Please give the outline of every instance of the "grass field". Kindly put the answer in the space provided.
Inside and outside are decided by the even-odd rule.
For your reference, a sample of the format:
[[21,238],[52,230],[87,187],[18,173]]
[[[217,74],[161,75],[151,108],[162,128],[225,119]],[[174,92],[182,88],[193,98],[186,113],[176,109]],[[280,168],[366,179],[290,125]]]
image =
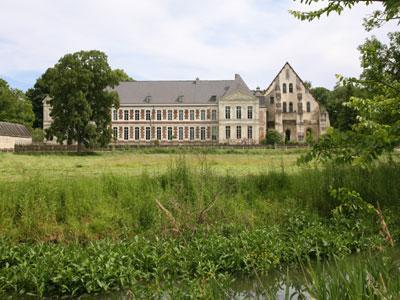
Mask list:
[[[50,296],[73,296],[122,290],[132,294],[134,298],[207,299],[229,298],[229,288],[236,278],[266,275],[310,260],[342,257],[355,252],[387,248],[387,244],[380,232],[380,220],[375,212],[361,210],[359,203],[380,204],[385,219],[395,241],[400,238],[400,166],[397,155],[389,164],[386,158],[368,167],[328,165],[298,166],[295,161],[305,150],[286,150],[244,149],[202,151],[148,150],[101,153],[83,156],[55,154],[47,155],[28,155],[0,153],[0,297],[17,295],[37,297]],[[398,269],[381,265],[380,261],[367,262],[352,274],[359,290],[373,296],[376,289],[389,288],[383,294],[394,299],[400,295],[400,281],[389,284],[391,274],[398,277]],[[346,286],[345,290],[336,292],[339,298],[347,297],[353,288],[353,284],[343,285],[340,275],[333,281],[324,281],[330,274],[312,278],[304,287],[310,295],[325,295],[338,286]],[[329,191],[346,188],[342,198],[335,198]],[[383,277],[381,285],[369,285],[372,279]],[[359,278],[365,271],[372,272],[371,276]],[[333,215],[332,210],[340,206],[339,215]]]
[[104,174],[139,175],[146,173],[151,175],[164,173],[175,159],[184,156],[190,168],[198,169],[206,163],[215,172],[221,175],[227,174],[238,175],[257,174],[283,168],[289,172],[297,169],[296,160],[306,150],[296,149],[287,150],[257,149],[245,150],[236,149],[232,150],[217,150],[207,154],[200,151],[189,152],[179,151],[171,153],[153,153],[139,150],[134,151],[101,152],[91,155],[82,156],[57,154],[42,154],[30,155],[6,153],[0,153],[0,179],[15,179],[38,175],[52,177],[57,176],[94,176]]

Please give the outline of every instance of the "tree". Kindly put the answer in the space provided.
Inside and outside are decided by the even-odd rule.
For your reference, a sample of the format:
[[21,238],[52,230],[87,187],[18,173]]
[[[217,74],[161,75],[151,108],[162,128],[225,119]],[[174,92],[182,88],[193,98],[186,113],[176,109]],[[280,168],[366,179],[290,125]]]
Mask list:
[[[372,15],[368,16],[364,19],[364,26],[368,31],[381,26],[384,23],[393,20],[397,21],[400,25],[400,1],[396,0],[328,0],[326,5],[320,9],[308,11],[307,12],[301,11],[296,11],[290,10],[289,12],[297,18],[301,20],[305,20],[310,21],[317,19],[324,15],[328,16],[332,13],[340,14],[343,10],[352,8],[356,5],[361,4],[370,5],[374,3],[380,3],[383,5],[383,9],[374,11]],[[306,5],[312,5],[321,2],[320,0],[298,0]]]
[[51,75],[46,83],[49,88],[50,104],[52,108],[51,115],[53,121],[47,133],[49,138],[55,136],[58,142],[62,143],[65,141],[69,144],[76,142],[80,153],[82,144],[87,147],[97,145],[103,146],[109,143],[111,136],[111,109],[113,106],[118,107],[119,103],[118,93],[109,90],[118,84],[118,78],[116,74],[110,67],[108,63],[106,53],[94,50],[92,51],[82,51],[66,55],[60,59],[56,65],[49,71]]
[[115,69],[114,72],[115,72],[119,82],[124,81],[136,81],[128,75],[123,69]]
[[[54,72],[54,68],[49,68],[42,76],[38,78],[33,88],[28,89],[26,93],[27,96],[32,103],[33,111],[35,115],[35,120],[33,124],[34,128],[43,128],[43,101],[46,96],[50,94],[50,89],[49,84],[52,80],[51,81],[52,72]],[[120,69],[115,69],[114,72],[118,79],[118,82],[125,81],[134,81],[124,70]]]
[[363,97],[367,95],[367,92],[363,89],[354,85],[349,83],[344,85],[339,82],[335,87],[333,91],[331,91],[323,87],[317,87],[312,89],[311,91],[314,96],[319,103],[326,108],[329,114],[331,126],[341,131],[350,130],[351,128],[357,121],[356,119],[357,115],[356,111],[352,108],[344,104],[350,101],[351,97]]
[[31,103],[27,100],[23,92],[17,89],[13,89],[9,87],[8,83],[4,80],[0,79],[0,121],[16,123],[20,123],[26,125],[27,127],[31,127],[34,119],[34,115],[32,111],[32,107]]
[[361,64],[363,71],[359,79],[355,78],[340,78],[343,85],[351,84],[367,92],[359,96],[351,97],[349,101],[343,104],[356,112],[356,121],[348,131],[331,130],[327,135],[322,137],[319,143],[315,145],[312,151],[307,157],[307,161],[314,158],[319,159],[335,160],[339,162],[359,162],[363,163],[371,161],[386,152],[391,153],[400,142],[400,32],[389,33],[389,45],[385,45],[375,38],[368,39],[359,49],[361,56]]

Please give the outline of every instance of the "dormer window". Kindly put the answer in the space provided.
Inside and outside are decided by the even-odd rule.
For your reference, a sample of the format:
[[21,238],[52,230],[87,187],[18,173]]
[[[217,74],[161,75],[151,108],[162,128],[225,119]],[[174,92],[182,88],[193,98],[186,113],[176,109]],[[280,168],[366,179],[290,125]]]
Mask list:
[[185,96],[182,95],[178,96],[177,101],[180,103],[182,103],[184,99],[184,97]]
[[151,96],[146,96],[146,99],[145,97],[144,102],[149,103],[150,103],[151,99]]
[[216,95],[212,95],[210,98],[211,103],[212,102],[216,102],[217,96]]

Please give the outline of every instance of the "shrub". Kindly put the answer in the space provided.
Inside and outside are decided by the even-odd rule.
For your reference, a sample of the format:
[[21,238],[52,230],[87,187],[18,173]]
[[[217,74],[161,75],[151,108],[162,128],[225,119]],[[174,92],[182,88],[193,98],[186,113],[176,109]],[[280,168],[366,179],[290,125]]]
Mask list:
[[39,128],[34,128],[32,132],[32,142],[35,143],[43,143],[45,137],[45,133],[44,133],[43,129]]
[[278,144],[282,142],[282,137],[280,133],[278,131],[274,130],[268,130],[267,133],[266,137],[263,142],[264,144],[269,145],[273,145]]

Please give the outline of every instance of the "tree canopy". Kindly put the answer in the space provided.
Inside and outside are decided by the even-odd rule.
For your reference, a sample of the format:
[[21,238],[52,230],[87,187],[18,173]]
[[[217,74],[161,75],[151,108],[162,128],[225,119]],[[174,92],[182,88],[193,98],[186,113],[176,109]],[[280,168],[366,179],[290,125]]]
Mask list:
[[68,54],[61,58],[55,66],[47,71],[49,75],[46,79],[46,84],[49,88],[50,104],[52,108],[51,114],[53,121],[47,133],[49,137],[56,137],[58,142],[62,143],[65,141],[69,144],[76,142],[80,152],[81,145],[90,146],[99,145],[103,146],[109,143],[111,136],[111,109],[113,106],[118,107],[119,103],[118,94],[110,89],[119,83],[118,75],[109,67],[106,54],[96,50],[91,51],[82,51],[71,54]]
[[[397,21],[400,25],[400,0],[328,0],[326,5],[319,9],[307,11],[296,11],[290,10],[289,12],[297,18],[303,20],[311,21],[319,18],[324,15],[328,16],[332,13],[341,14],[346,9],[350,9],[359,4],[370,5],[374,3],[381,3],[384,9],[375,11],[364,19],[364,25],[367,30],[370,30],[374,28],[379,27],[384,23],[393,20]],[[321,2],[321,0],[298,0],[302,4],[310,6]]]
[[34,119],[34,115],[32,111],[32,107],[31,103],[27,100],[23,92],[17,89],[12,89],[4,79],[0,79],[0,121],[18,123],[31,127]]
[[354,111],[356,116],[356,122],[351,126],[351,130],[343,131],[334,129],[320,139],[319,143],[315,145],[311,153],[306,157],[307,161],[311,159],[334,160],[341,162],[368,162],[373,160],[383,153],[393,151],[394,147],[400,144],[400,32],[389,33],[389,44],[387,45],[372,37],[359,47],[361,55],[361,64],[363,71],[360,78],[340,78],[343,86],[352,85],[364,92],[353,96],[342,105]]
[[[33,88],[28,89],[26,93],[27,96],[32,103],[33,111],[35,115],[35,120],[33,124],[33,128],[42,128],[43,124],[43,101],[46,96],[50,94],[50,88],[49,84],[53,81],[51,77],[53,72],[54,72],[54,68],[48,68],[45,73],[38,78]],[[119,82],[124,81],[134,81],[134,79],[129,76],[123,69],[116,69],[113,71]]]

